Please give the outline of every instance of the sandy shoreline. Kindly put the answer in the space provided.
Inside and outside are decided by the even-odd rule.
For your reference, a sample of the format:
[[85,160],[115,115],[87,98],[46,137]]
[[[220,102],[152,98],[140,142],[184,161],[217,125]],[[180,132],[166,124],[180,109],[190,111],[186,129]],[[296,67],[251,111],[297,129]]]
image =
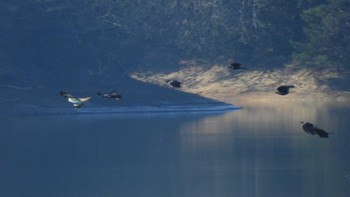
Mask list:
[[[171,107],[172,105],[185,106],[200,106],[210,104],[218,105],[227,104],[244,108],[249,107],[290,107],[298,105],[307,105],[312,104],[322,107],[322,105],[335,105],[350,106],[350,75],[348,71],[335,68],[309,69],[290,67],[278,68],[270,70],[258,69],[231,70],[223,65],[200,65],[190,62],[183,67],[171,72],[161,72],[159,69],[132,73],[127,77],[121,79],[122,82],[116,86],[117,90],[123,95],[123,99],[119,102],[104,99],[95,95],[94,90],[99,90],[99,86],[88,86],[84,89],[78,88],[68,88],[66,89],[78,96],[93,96],[92,100],[82,108],[81,113],[90,108],[111,108],[117,112],[125,106],[129,112],[134,107],[145,106],[161,106],[163,111],[174,111]],[[29,90],[12,86],[1,87],[6,92],[6,96],[0,97],[0,104],[3,111],[22,111],[31,110],[40,112],[41,108],[46,109],[56,109],[67,108],[72,110],[71,104],[66,101],[66,99],[59,96],[58,92],[62,87],[57,88],[59,84],[54,87],[33,88]],[[289,94],[282,96],[274,93],[279,85],[294,85]],[[174,88],[165,82],[170,79],[176,79],[182,82],[182,88]],[[33,110],[30,106],[34,106]]]
[[[254,68],[238,70],[231,70],[223,65],[207,65],[199,64],[194,61],[184,61],[185,66],[181,69],[171,72],[147,71],[149,72],[133,72],[130,76],[136,80],[161,86],[171,88],[165,81],[169,79],[176,79],[182,82],[184,86],[179,90],[189,93],[194,94],[239,106],[279,102],[321,102],[325,103],[332,102],[338,102],[346,104],[350,101],[350,75],[348,71],[343,69],[333,67],[319,68],[300,68],[288,65],[282,68],[268,69]],[[290,94],[283,96],[275,94],[276,88],[281,85],[295,85]]]
[[290,103],[299,103],[303,102],[310,103],[314,102],[325,103],[329,103],[350,104],[350,93],[344,92],[321,93],[317,93],[305,95],[305,94],[292,93],[288,95],[282,96],[275,94],[271,93],[259,92],[252,92],[250,93],[245,93],[237,95],[214,94],[202,95],[203,97],[212,98],[224,102],[237,105],[239,106],[252,104],[285,103],[289,102]]

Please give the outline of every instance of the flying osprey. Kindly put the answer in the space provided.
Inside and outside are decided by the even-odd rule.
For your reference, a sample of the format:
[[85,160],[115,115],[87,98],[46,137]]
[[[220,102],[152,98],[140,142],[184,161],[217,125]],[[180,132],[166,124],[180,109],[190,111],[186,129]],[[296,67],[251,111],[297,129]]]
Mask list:
[[60,91],[60,95],[68,99],[68,102],[73,103],[73,105],[75,108],[79,108],[86,102],[92,98],[90,97],[77,98],[70,94],[62,91]]

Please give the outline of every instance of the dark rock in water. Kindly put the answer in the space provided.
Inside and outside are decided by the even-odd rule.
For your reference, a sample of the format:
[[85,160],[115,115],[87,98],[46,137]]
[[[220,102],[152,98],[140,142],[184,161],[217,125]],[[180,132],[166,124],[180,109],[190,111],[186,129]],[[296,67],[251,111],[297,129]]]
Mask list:
[[120,100],[122,97],[123,96],[119,94],[114,90],[112,90],[108,93],[103,93],[97,92],[97,95],[101,96],[103,98],[109,98],[117,100]]
[[300,122],[302,125],[303,130],[307,133],[312,135],[316,135],[315,134],[322,138],[328,138],[328,133],[325,131],[308,122],[302,122],[304,121]]
[[177,88],[181,88],[181,84],[183,84],[177,80],[167,80],[166,82],[171,86]]
[[276,92],[274,93],[281,95],[287,95],[289,92],[290,88],[294,88],[296,86],[292,85],[282,85],[278,87]]
[[246,69],[246,68],[241,66],[243,65],[239,63],[232,63],[227,67],[234,70],[241,69]]

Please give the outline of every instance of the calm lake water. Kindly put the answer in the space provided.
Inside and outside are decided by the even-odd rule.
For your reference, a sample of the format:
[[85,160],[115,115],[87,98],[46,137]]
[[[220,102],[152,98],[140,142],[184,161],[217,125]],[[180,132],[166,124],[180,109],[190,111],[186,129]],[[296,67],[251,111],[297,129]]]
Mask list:
[[[82,115],[14,117],[2,117],[0,128],[0,196],[34,196],[69,196],[96,197],[100,196],[151,197],[212,197],[216,196],[265,197],[277,196],[290,197],[309,197],[350,196],[350,126],[349,121],[350,109],[339,106],[305,104],[298,105],[249,108],[223,113],[178,113],[99,115]],[[321,128],[331,133],[329,140],[305,134],[298,122],[303,120],[317,124]]]

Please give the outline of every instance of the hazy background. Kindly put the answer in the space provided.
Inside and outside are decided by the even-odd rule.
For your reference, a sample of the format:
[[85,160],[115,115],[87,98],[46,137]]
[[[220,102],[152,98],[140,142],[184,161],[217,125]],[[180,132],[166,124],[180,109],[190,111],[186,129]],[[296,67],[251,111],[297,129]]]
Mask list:
[[[180,64],[181,60],[196,60],[203,61],[210,65],[226,65],[232,61],[237,61],[256,69],[283,68],[285,64],[293,63],[294,68],[318,68],[331,67],[344,72],[348,67],[350,24],[350,4],[345,0],[292,0],[287,2],[263,0],[237,0],[233,1],[217,0],[199,1],[193,0],[182,2],[174,0],[129,1],[99,0],[63,0],[57,1],[45,0],[12,1],[4,0],[0,2],[0,24],[1,28],[0,43],[0,85],[9,84],[20,87],[37,88],[68,88],[75,91],[94,86],[110,88],[111,84],[121,87],[129,83],[126,78],[133,72],[159,71],[171,72],[187,66]],[[9,100],[8,96],[1,96],[1,100]],[[12,88],[0,87],[6,91]]]

